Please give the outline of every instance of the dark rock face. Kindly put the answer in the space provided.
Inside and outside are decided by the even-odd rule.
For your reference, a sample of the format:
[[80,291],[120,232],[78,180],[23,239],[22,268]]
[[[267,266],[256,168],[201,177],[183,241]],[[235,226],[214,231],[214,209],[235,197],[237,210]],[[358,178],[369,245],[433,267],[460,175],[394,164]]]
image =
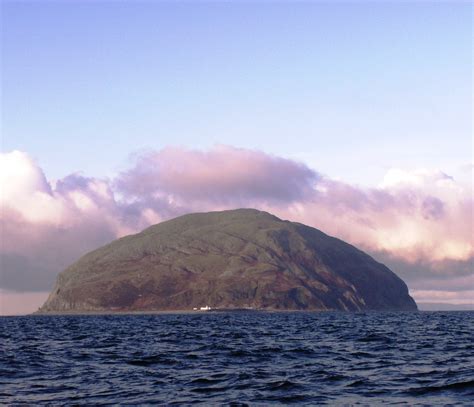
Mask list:
[[59,312],[187,310],[208,305],[213,308],[247,308],[279,310],[417,310],[416,305],[403,281],[385,266],[351,245],[302,224],[281,220],[270,214],[252,209],[239,209],[230,211],[190,214],[151,227],[138,234],[119,239],[82,257],[59,275],[55,287],[40,312]]

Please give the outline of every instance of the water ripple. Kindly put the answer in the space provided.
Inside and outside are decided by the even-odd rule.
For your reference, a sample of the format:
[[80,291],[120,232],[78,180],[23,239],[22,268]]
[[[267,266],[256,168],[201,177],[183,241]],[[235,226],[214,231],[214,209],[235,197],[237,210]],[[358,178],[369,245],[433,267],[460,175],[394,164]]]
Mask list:
[[342,313],[274,313],[240,312],[236,313],[210,313],[96,316],[37,316],[0,318],[0,404],[205,404],[227,404],[236,406],[296,403],[306,405],[363,405],[398,404],[421,405],[471,405],[474,397],[474,348],[472,337],[474,330],[474,312]]

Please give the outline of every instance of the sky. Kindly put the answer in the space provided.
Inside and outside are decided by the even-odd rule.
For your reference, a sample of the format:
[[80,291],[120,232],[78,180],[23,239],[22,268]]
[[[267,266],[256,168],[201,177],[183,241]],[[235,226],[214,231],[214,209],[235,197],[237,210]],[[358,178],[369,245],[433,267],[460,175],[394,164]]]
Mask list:
[[0,206],[1,238],[0,313],[33,312],[45,298],[59,272],[84,253],[127,233],[134,233],[151,224],[188,212],[251,206],[272,212],[286,219],[301,221],[357,245],[390,267],[406,281],[416,301],[470,303],[474,297],[473,259],[472,134],[472,5],[468,2],[237,2],[149,2],[3,1],[1,7],[1,106]]

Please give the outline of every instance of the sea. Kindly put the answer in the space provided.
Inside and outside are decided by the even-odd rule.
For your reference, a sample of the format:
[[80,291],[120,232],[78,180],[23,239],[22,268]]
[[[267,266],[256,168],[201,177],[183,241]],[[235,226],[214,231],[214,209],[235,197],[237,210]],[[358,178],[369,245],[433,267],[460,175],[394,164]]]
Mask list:
[[474,312],[374,312],[354,313],[332,312],[211,312],[177,314],[28,316],[0,318],[0,405],[81,405],[110,404],[213,405],[258,406],[290,404],[319,405],[474,405]]

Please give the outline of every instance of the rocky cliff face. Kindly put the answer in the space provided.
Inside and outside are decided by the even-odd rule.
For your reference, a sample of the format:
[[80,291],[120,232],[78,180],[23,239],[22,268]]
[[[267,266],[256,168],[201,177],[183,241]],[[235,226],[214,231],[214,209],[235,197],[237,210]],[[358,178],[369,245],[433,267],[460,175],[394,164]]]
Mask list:
[[208,305],[214,308],[245,308],[285,310],[416,310],[416,305],[403,281],[385,266],[351,245],[302,224],[281,220],[271,214],[251,209],[240,209],[230,211],[190,214],[151,227],[138,234],[119,239],[82,257],[59,275],[55,287],[40,312],[57,312],[187,310]]

